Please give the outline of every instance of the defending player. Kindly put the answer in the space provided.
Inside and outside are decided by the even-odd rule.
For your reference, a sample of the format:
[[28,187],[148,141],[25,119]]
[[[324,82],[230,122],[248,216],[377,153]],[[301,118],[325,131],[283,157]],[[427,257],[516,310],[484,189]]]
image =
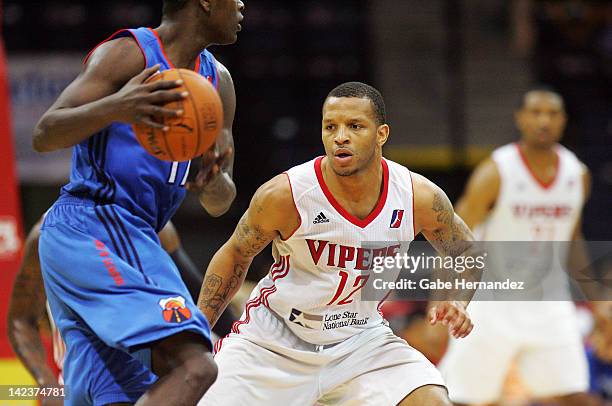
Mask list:
[[[219,367],[219,379],[201,401],[200,405],[312,405],[317,400],[319,404],[402,405],[449,405],[440,374],[426,358],[393,334],[378,311],[379,302],[361,300],[359,291],[369,279],[360,272],[368,269],[376,252],[397,253],[420,232],[444,255],[459,256],[471,248],[472,233],[455,213],[444,192],[428,180],[395,163],[382,158],[382,148],[389,135],[383,99],[377,90],[362,83],[350,82],[333,89],[323,105],[322,137],[326,155],[296,167],[264,184],[259,188],[229,241],[216,253],[208,267],[198,305],[213,324],[240,286],[253,257],[272,241],[275,263],[253,292],[241,320],[235,323],[231,334],[217,345],[216,361]],[[447,301],[433,307],[432,322],[443,321],[456,337],[465,337],[473,327],[465,310],[466,303]],[[365,249],[360,246],[364,241],[380,241],[376,247]]]
[[[179,83],[165,80],[144,85],[145,80],[157,71],[175,67],[192,69],[206,77],[218,88],[224,107],[225,125],[217,143],[220,154],[209,152],[192,188],[200,191],[200,202],[211,215],[218,216],[227,210],[236,193],[231,177],[231,130],[235,107],[234,87],[228,71],[205,48],[212,44],[230,44],[236,41],[244,6],[241,0],[164,0],[162,24],[157,29],[142,28],[119,31],[101,44],[87,58],[82,72],[64,91],[35,127],[33,145],[41,152],[74,146],[70,183],[62,188],[60,197],[50,210],[42,226],[39,246],[42,273],[52,314],[67,345],[64,374],[68,389],[67,404],[111,404],[124,402],[155,405],[166,404],[179,405],[195,403],[216,378],[216,367],[210,354],[209,325],[193,302],[172,261],[157,242],[156,232],[161,230],[184,198],[189,162],[172,163],[160,161],[147,153],[136,141],[130,123],[139,123],[163,129],[153,118],[178,116],[182,113],[162,106],[168,102],[182,100],[186,95],[173,90]],[[152,348],[152,371],[129,355],[143,348]]]
[[[589,193],[590,182],[588,170],[573,153],[558,144],[567,122],[562,97],[553,91],[542,89],[535,89],[526,93],[515,116],[517,126],[521,133],[521,141],[498,148],[492,156],[477,167],[469,181],[464,194],[457,204],[457,211],[470,228],[481,226],[484,239],[488,241],[567,241],[581,238],[581,211]],[[512,362],[517,360],[519,373],[533,396],[540,397],[556,396],[562,405],[588,405],[588,401],[581,392],[588,388],[587,366],[573,303],[557,301],[527,302],[474,302],[470,306],[470,312],[477,327],[469,338],[461,342],[451,341],[449,351],[440,365],[447,383],[451,399],[460,404],[489,404],[498,402],[506,375]]]

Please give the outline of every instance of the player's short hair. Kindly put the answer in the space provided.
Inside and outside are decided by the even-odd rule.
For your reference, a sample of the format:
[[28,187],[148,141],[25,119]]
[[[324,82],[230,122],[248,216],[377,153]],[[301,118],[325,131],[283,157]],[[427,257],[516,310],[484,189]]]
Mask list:
[[525,107],[525,103],[528,95],[531,93],[545,93],[558,98],[560,100],[562,109],[565,110],[565,102],[563,96],[554,87],[544,84],[537,84],[528,88],[520,97],[517,104],[517,109],[519,110]]
[[163,4],[162,11],[163,15],[168,15],[173,13],[181,9],[187,4],[189,0],[163,0]]
[[336,87],[328,94],[327,98],[334,97],[347,97],[366,98],[370,100],[374,108],[375,117],[378,125],[386,124],[386,110],[383,98],[380,92],[372,86],[359,82],[346,82]]

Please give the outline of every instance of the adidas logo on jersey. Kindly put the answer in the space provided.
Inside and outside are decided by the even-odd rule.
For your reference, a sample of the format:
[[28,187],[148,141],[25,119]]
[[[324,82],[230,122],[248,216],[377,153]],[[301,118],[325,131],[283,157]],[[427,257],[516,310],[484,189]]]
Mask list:
[[320,212],[316,217],[313,222],[313,224],[329,223],[330,221],[325,215],[323,212]]

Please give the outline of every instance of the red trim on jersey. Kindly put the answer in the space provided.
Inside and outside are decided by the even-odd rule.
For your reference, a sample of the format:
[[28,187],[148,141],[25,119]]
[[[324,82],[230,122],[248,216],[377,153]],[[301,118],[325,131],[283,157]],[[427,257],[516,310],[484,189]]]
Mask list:
[[156,38],[161,51],[170,69],[175,69],[175,67],[171,60],[168,57],[165,51],[165,49],[161,40],[158,34],[154,29],[150,28],[148,28],[150,31],[155,37]]
[[[176,69],[176,68],[165,52],[165,49],[161,40],[158,34],[154,29],[150,28],[148,28],[153,34],[156,38],[158,42],[161,51],[168,64],[168,66],[172,69]],[[199,73],[200,66],[201,54],[198,54],[197,58],[196,59],[195,66],[193,70],[197,73]]]
[[[219,72],[218,65],[217,64],[219,63],[213,55],[213,60],[217,79],[215,87],[218,92],[219,92],[220,84],[220,80],[221,80]],[[198,58],[198,64],[200,59],[201,58]],[[199,66],[198,67],[199,69]]]
[[383,304],[390,294],[391,292],[391,290],[390,289],[387,293],[379,303],[377,306],[377,310],[380,315],[384,318],[384,315],[381,309],[383,305]]
[[555,182],[558,177],[560,164],[561,159],[556,149],[554,150],[557,158],[556,164],[555,173],[554,177],[548,182],[544,182],[539,178],[537,176],[530,165],[519,144],[515,143],[516,148],[522,161],[533,179],[544,189],[549,189]]
[[298,209],[297,210],[297,205],[295,201],[295,197],[293,192],[291,183],[290,178],[287,172],[283,172],[283,174],[287,176],[287,179],[289,183],[293,203],[299,218],[299,223],[298,225],[292,233],[285,239],[284,240],[281,235],[280,239],[283,241],[287,241],[288,240],[298,231],[302,224],[302,219]]
[[415,219],[414,202],[414,197],[415,199],[414,192],[414,187],[413,182],[412,173],[413,172],[409,171],[410,181],[411,179],[412,199],[412,213],[413,233],[413,239],[415,239],[417,234],[416,231]]
[[[268,296],[275,292],[277,289],[275,285],[261,289],[258,296],[248,301],[245,306],[245,311],[246,315],[245,319],[236,321],[232,326],[231,332],[236,334],[240,333],[239,329],[241,325],[250,323],[250,313],[251,309],[258,307],[263,304],[267,307],[269,306],[268,301]],[[276,263],[271,267],[270,274],[274,282],[279,279],[285,277],[288,273],[290,268],[289,263],[290,256],[282,256],[280,259],[280,263]]]
[[87,62],[98,47],[111,40],[115,39],[117,35],[123,32],[127,32],[131,38],[133,38],[136,42],[143,55],[144,59],[144,70],[148,65],[146,54],[141,44],[136,36],[128,29],[120,29],[94,47],[86,56],[83,61],[83,64],[86,64]]
[[365,228],[367,226],[376,218],[383,208],[387,199],[389,178],[389,171],[387,163],[384,159],[381,160],[381,164],[383,171],[383,190],[380,196],[377,204],[372,212],[364,219],[360,219],[354,216],[342,207],[337,200],[336,200],[324,181],[321,164],[324,157],[320,157],[315,160],[315,171],[317,179],[322,190],[330,203],[340,215],[353,224],[361,228]]

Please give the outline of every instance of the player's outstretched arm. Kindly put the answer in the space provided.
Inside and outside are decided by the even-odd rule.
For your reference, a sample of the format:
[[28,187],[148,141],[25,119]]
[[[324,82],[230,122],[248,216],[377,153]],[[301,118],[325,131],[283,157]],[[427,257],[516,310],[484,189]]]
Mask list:
[[135,41],[129,38],[120,38],[105,43],[98,47],[87,61],[78,77],[65,89],[56,101],[42,117],[34,129],[33,140],[33,148],[39,152],[47,152],[75,145],[116,121],[142,124],[163,130],[164,126],[154,121],[153,117],[175,117],[180,114],[178,111],[161,107],[167,103],[181,100],[187,95],[171,90],[180,85],[175,81],[159,81],[149,84],[144,84],[145,80],[160,69],[157,65],[143,70],[144,57]]
[[300,219],[294,204],[288,179],[286,175],[279,175],[260,187],[252,198],[249,208],[244,214],[231,237],[216,253],[208,266],[197,305],[213,326],[242,284],[253,258],[260,252],[276,237],[289,237],[300,224]]
[[232,130],[236,106],[236,99],[235,90],[232,78],[227,68],[217,61],[217,68],[219,76],[219,92],[223,105],[224,125],[217,139],[215,146],[204,154],[201,167],[194,181],[187,184],[188,190],[198,193],[200,203],[211,216],[218,217],[226,213],[229,209],[236,196],[236,188],[232,179],[234,158],[234,142]]
[[56,377],[47,363],[47,355],[40,337],[39,326],[40,321],[45,317],[46,310],[45,305],[46,299],[40,267],[38,252],[38,241],[40,233],[40,222],[33,227],[27,238],[24,249],[24,257],[13,287],[10,301],[8,317],[8,335],[13,349],[28,371],[32,374],[38,385],[42,387],[53,386],[58,384]]
[[[436,185],[424,177],[413,173],[414,201],[414,210],[416,233],[421,232],[437,251],[444,256],[455,257],[473,255],[474,241],[472,233],[465,223],[455,212],[446,194]],[[448,326],[452,335],[457,338],[467,336],[471,331],[473,326],[466,310],[471,296],[465,298],[461,294],[458,300],[447,300],[436,303],[430,308],[430,316],[432,324],[440,322]],[[464,274],[472,272],[469,268]]]

